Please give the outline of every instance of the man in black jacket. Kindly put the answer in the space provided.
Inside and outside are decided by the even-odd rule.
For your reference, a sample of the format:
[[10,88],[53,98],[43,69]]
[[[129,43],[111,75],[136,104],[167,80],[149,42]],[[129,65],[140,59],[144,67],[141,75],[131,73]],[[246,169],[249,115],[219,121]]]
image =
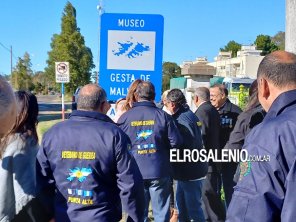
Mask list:
[[[219,139],[220,117],[218,111],[212,105],[210,101],[210,93],[208,88],[204,87],[200,87],[195,90],[194,102],[197,107],[195,114],[199,118],[201,126],[202,131],[202,135],[204,146],[207,151],[211,150],[215,151],[216,150],[220,150]],[[226,215],[225,208],[221,200],[220,190],[221,178],[220,171],[220,167],[218,164],[211,161],[209,164],[208,172],[203,187],[203,195],[204,209],[205,217],[206,221],[214,221],[225,220]]]
[[[204,215],[201,207],[202,187],[208,168],[207,162],[194,161],[187,158],[189,153],[191,153],[191,159],[194,151],[199,151],[203,148],[202,143],[202,138],[200,129],[198,125],[199,120],[189,108],[186,102],[186,100],[181,90],[177,89],[172,89],[167,96],[167,107],[170,112],[177,123],[178,128],[183,138],[183,143],[181,147],[180,154],[181,160],[173,164],[173,178],[177,181],[176,202],[179,213],[179,221],[204,221]],[[173,159],[171,155],[171,160]]]
[[[228,96],[228,91],[223,84],[216,84],[210,87],[210,100],[212,104],[217,110],[220,116],[220,133],[219,137],[220,149],[224,148],[225,145],[229,139],[231,133],[235,125],[238,115],[243,111],[239,107],[229,101]],[[233,180],[234,175],[237,167],[237,163],[233,162],[222,163],[222,177],[224,192],[225,194],[226,206],[228,206],[230,202],[235,184]]]

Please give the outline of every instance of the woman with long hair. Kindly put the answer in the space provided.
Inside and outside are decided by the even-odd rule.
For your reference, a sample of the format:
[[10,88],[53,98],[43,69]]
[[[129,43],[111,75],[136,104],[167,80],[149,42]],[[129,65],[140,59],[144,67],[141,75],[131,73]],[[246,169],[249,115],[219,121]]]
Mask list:
[[117,122],[121,116],[123,114],[127,111],[131,109],[134,102],[136,102],[135,93],[137,86],[144,80],[138,79],[136,79],[136,80],[132,82],[129,88],[126,98],[121,98],[117,100],[115,106],[116,114],[113,120],[116,124]]
[[37,119],[39,110],[38,107],[37,98],[32,93],[24,91],[18,91],[15,93],[17,104],[17,117],[14,125],[11,131],[3,138],[2,138],[0,150],[0,161],[1,165],[0,170],[0,221],[10,221],[17,222],[22,221],[26,222],[37,221],[48,221],[48,219],[41,207],[36,198],[35,161],[38,149],[38,138],[36,128],[38,121]]
[[258,83],[256,79],[251,85],[249,89],[249,95],[248,102],[244,110],[244,111],[248,111],[260,106],[261,106],[259,102],[258,95]]
[[140,83],[144,81],[140,79],[136,79],[130,86],[126,97],[126,101],[124,105],[124,109],[127,111],[130,110],[134,102],[136,102],[135,94],[137,87],[139,84]]

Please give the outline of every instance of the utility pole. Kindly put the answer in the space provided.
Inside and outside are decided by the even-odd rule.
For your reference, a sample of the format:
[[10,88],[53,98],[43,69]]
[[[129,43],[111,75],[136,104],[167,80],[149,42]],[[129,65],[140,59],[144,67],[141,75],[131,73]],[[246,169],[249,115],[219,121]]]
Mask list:
[[11,76],[12,74],[12,45],[10,48],[10,54],[11,68]]
[[[13,55],[12,46],[10,46],[10,53],[11,67],[11,76],[12,78],[13,68],[13,62],[12,58],[13,60]],[[18,89],[18,79],[17,72],[15,72],[15,84],[14,88],[17,89]]]
[[96,77],[96,81],[97,85],[99,82],[99,78],[100,72],[99,74],[100,66],[100,40],[101,24],[101,17],[104,12],[103,0],[99,0],[99,6],[98,4],[97,9],[99,12],[99,27],[98,31],[99,29],[98,36],[98,57],[97,61],[98,67],[98,71]]
[[292,53],[296,54],[296,15],[295,17],[296,11],[296,0],[286,0],[286,23],[285,42],[285,50]]

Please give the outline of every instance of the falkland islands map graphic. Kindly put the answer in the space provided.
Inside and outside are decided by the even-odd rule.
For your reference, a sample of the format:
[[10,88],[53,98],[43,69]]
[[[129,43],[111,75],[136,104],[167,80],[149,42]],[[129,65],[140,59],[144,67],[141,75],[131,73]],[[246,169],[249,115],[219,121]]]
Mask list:
[[[135,43],[131,41],[126,41],[128,42],[117,42],[120,47],[116,52],[116,50],[112,50],[113,54],[117,56],[126,56],[130,59],[135,58],[139,56],[142,56],[143,53],[149,51],[151,47],[147,46],[146,46],[142,43],[137,42]],[[133,39],[133,37],[130,38]]]
[[107,57],[108,55],[107,66],[108,69],[114,69],[137,70],[145,70],[154,71],[155,45],[155,32],[145,31],[126,31],[108,30],[108,50]]

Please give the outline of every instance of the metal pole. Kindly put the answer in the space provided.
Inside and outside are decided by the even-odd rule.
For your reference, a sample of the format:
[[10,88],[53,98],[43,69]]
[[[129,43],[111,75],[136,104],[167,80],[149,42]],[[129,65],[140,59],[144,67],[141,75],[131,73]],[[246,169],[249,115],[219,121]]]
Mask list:
[[103,0],[99,0],[99,6],[98,4],[97,8],[99,12],[99,27],[98,42],[98,62],[97,60],[98,66],[98,70],[96,78],[96,82],[98,85],[99,81],[99,77],[100,63],[100,40],[101,24],[101,17],[104,12],[103,4]]
[[296,11],[296,0],[286,0],[286,24],[285,43],[285,50],[296,54],[296,15],[295,17]]
[[12,73],[12,45],[10,48],[10,53],[11,67],[11,75]]
[[64,83],[61,83],[61,87],[62,99],[62,119],[64,122],[65,118],[64,103]]

